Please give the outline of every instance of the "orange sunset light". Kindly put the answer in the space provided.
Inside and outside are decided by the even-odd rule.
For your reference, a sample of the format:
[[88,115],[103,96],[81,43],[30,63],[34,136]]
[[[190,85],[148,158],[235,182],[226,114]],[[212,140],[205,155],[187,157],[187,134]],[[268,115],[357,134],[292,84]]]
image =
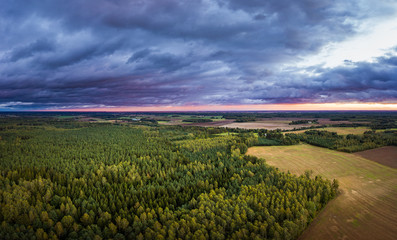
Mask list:
[[362,103],[355,102],[351,103],[316,103],[294,104],[266,104],[244,105],[208,105],[174,106],[150,106],[142,107],[144,106],[117,107],[87,108],[56,109],[46,110],[50,111],[85,112],[123,112],[168,111],[333,111],[342,110],[381,111],[397,111],[397,103]]

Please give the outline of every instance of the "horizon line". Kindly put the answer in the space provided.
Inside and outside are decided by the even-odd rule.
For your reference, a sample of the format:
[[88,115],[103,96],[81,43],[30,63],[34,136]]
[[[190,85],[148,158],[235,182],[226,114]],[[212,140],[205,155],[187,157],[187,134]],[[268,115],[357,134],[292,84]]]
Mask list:
[[157,106],[129,106],[117,107],[113,106],[103,107],[79,107],[43,109],[6,109],[8,110],[1,109],[0,112],[215,112],[251,111],[397,111],[397,103],[378,103],[374,102],[368,103],[353,102],[351,103],[293,103],[271,104],[251,104],[229,105],[202,105],[164,106],[159,105]]

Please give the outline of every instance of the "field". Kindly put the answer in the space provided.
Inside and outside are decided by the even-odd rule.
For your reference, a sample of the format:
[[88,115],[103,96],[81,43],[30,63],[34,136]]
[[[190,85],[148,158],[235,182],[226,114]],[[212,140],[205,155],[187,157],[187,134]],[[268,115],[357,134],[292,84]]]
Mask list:
[[387,146],[385,147],[368,150],[355,153],[355,155],[357,155],[365,158],[382,164],[393,168],[397,168],[397,147],[395,146]]
[[291,121],[287,119],[288,120],[276,120],[270,119],[268,120],[263,120],[252,122],[235,122],[223,125],[221,127],[235,128],[250,129],[267,129],[271,130],[280,129],[288,130],[292,129],[307,126],[311,126],[309,125],[288,125]]
[[[372,130],[366,127],[328,127],[326,128],[316,128],[313,130],[325,130],[331,132],[335,132],[340,135],[357,134],[362,134],[366,131],[368,131]],[[304,129],[306,130],[301,130],[286,132],[287,133],[302,133],[308,130],[309,129]]]
[[[170,121],[162,121],[158,124],[169,125],[199,126],[206,127],[225,127],[230,128],[253,129],[264,129],[273,130],[277,129],[286,130],[292,130],[295,128],[299,129],[299,128],[319,125],[334,124],[352,124],[355,122],[345,121],[332,121],[328,118],[319,118],[318,123],[289,125],[292,121],[306,119],[308,118],[303,118],[285,117],[259,118],[255,121],[243,122],[235,122],[235,119],[226,119],[219,116],[210,117],[208,116],[195,116],[196,118],[200,119],[210,119],[214,122],[192,123],[182,121],[185,119],[191,118],[195,115],[185,115],[181,116],[173,117],[168,116]],[[331,127],[326,129],[330,131],[335,131],[339,134],[362,134],[366,131],[370,130],[369,128],[361,127]],[[295,131],[292,133],[299,133],[307,130],[300,130],[299,131]],[[324,128],[318,128],[322,130]]]
[[376,130],[380,132],[391,131],[397,131],[397,128],[392,128],[388,129],[386,129]]
[[159,122],[160,124],[167,125],[180,125],[191,126],[214,127],[225,127],[230,128],[253,129],[266,129],[273,130],[277,129],[290,130],[296,128],[306,127],[311,126],[317,124],[314,124],[288,125],[292,120],[296,120],[299,118],[271,118],[267,119],[265,118],[250,122],[235,122],[234,119],[214,118],[212,122],[194,123],[182,122],[183,118],[175,118],[167,122]]
[[329,179],[337,179],[340,185],[341,193],[337,198],[331,201],[312,223],[306,231],[301,235],[300,239],[394,239],[397,235],[397,170],[360,157],[360,156],[302,144],[302,145],[287,146],[253,147],[248,150],[247,154],[264,158],[269,165],[273,165],[284,171],[289,171],[295,174],[303,174],[305,170],[313,170],[314,175],[320,175]]
[[233,120],[227,120],[220,118],[216,119],[211,119],[214,121],[212,122],[193,123],[189,122],[183,122],[183,119],[172,119],[169,121],[159,121],[158,123],[162,125],[174,125],[189,126],[193,126],[212,127],[221,127],[228,124],[233,123]]

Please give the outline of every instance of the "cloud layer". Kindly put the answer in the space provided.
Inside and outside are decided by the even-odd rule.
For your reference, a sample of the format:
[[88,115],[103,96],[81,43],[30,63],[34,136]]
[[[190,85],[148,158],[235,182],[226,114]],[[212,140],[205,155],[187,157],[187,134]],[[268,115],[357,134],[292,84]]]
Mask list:
[[151,106],[225,104],[308,103],[356,101],[367,102],[397,102],[397,51],[392,49],[384,56],[379,56],[368,62],[346,62],[338,67],[326,68],[321,64],[313,66],[298,67],[298,63],[304,58],[316,54],[330,43],[341,42],[358,35],[363,24],[382,19],[395,17],[395,10],[388,1],[378,2],[367,0],[348,1],[314,0],[293,1],[289,0],[201,0],[190,1],[172,0],[145,0],[31,1],[5,0],[0,4],[0,99],[0,109],[40,109],[119,106]]

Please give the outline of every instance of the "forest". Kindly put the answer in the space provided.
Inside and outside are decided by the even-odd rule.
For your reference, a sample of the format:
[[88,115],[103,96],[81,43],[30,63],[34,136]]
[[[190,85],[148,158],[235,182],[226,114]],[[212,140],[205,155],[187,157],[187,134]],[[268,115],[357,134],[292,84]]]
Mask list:
[[[160,126],[154,121],[144,121],[135,123],[81,122],[76,120],[74,115],[53,117],[49,114],[20,116],[9,115],[0,117],[0,239],[296,239],[319,212],[338,193],[338,182],[311,175],[309,171],[300,176],[283,172],[266,164],[265,159],[244,155],[248,147],[266,142],[270,144],[295,144],[301,141],[314,142],[307,132],[303,138],[293,134],[284,136],[280,131],[261,132],[235,129],[171,126]],[[111,119],[110,115],[98,113],[95,117]]]
[[290,125],[296,125],[303,124],[314,123],[318,123],[318,120],[316,119],[312,119],[314,120],[300,120],[290,121],[292,122],[288,124]]
[[367,131],[362,135],[357,135],[349,134],[345,136],[339,135],[334,132],[313,130],[309,130],[301,134],[286,134],[288,136],[313,145],[327,148],[340,151],[347,152],[354,152],[367,150],[384,146],[397,146],[397,131],[393,130],[381,132],[378,133],[374,131]]

